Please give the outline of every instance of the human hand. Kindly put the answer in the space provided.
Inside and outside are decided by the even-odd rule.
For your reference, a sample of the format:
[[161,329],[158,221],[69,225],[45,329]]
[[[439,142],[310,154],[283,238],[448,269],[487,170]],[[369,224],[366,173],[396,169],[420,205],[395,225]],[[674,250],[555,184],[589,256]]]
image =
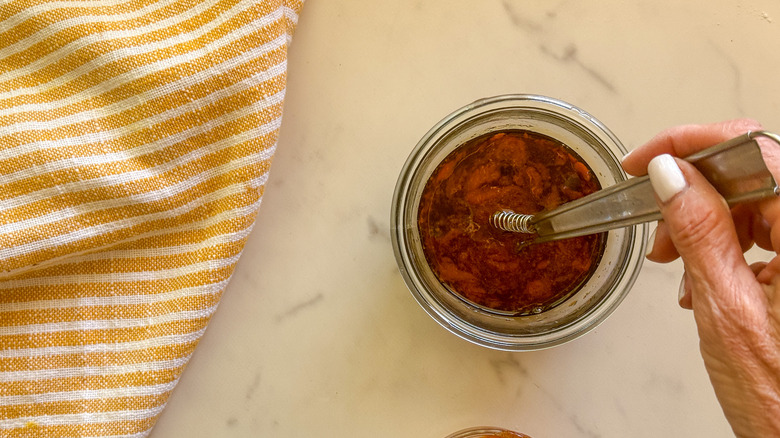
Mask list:
[[[649,174],[663,217],[649,241],[648,260],[666,263],[681,257],[685,270],[679,296],[680,305],[693,311],[698,330],[702,357],[721,406],[736,435],[740,437],[780,437],[780,292],[780,257],[776,256],[767,263],[748,265],[742,253],[755,243],[765,249],[780,253],[780,197],[729,208],[723,199],[700,173],[689,163],[676,157],[683,157],[745,133],[763,129],[757,122],[750,120],[735,120],[716,124],[680,126],[663,132],[624,158],[623,167],[631,175]],[[760,144],[766,165],[777,180],[780,175],[780,145],[768,142]]]

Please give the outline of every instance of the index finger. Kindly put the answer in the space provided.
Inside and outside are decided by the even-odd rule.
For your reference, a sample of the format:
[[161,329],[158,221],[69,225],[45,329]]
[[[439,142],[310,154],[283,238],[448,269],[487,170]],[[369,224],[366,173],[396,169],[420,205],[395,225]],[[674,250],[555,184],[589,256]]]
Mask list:
[[683,125],[668,129],[658,134],[647,143],[630,152],[623,160],[622,165],[626,172],[632,175],[638,176],[647,174],[647,166],[650,160],[657,155],[666,154],[682,158],[709,147],[738,136],[747,132],[761,130],[761,124],[751,119],[736,119],[723,122],[699,125]]

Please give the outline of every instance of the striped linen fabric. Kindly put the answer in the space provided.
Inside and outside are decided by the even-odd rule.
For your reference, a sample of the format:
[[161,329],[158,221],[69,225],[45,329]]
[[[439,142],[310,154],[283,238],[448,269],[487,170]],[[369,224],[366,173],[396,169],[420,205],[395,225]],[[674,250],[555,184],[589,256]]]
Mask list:
[[215,310],[252,227],[261,200],[279,130],[286,83],[287,51],[303,0],[0,0],[0,437],[142,437],[149,434]]

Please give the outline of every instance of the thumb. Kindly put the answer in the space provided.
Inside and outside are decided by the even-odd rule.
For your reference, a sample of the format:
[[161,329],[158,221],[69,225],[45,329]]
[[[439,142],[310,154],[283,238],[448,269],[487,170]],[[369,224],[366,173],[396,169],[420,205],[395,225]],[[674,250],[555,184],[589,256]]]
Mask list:
[[654,157],[648,165],[648,174],[659,204],[670,238],[685,264],[687,289],[692,290],[702,289],[712,291],[716,294],[730,294],[735,292],[736,283],[755,282],[755,277],[745,261],[728,205],[720,195],[698,171],[688,162],[665,154]]

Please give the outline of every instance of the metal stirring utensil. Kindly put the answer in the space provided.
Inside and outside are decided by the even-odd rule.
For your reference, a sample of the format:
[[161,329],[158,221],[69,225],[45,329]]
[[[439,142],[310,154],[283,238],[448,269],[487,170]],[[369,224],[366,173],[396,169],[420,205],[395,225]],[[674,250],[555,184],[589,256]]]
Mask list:
[[[532,244],[597,233],[659,219],[661,215],[648,176],[632,178],[563,205],[552,210],[533,214],[523,214],[510,211],[498,211],[492,215],[490,221],[493,226],[506,231],[535,234],[537,236],[523,244]],[[737,203],[753,201],[779,195],[780,191],[771,173],[767,168],[757,141],[758,136],[768,138],[780,145],[780,135],[765,131],[754,131],[711,147],[685,158],[698,169],[731,206]]]

